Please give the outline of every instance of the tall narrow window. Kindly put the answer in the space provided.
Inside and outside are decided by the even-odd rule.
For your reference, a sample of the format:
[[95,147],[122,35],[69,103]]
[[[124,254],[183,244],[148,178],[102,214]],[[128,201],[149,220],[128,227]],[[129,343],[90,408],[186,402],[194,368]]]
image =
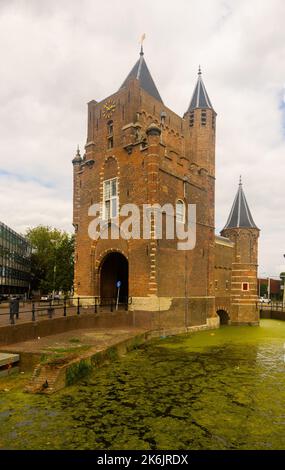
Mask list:
[[192,127],[193,127],[194,123],[194,111],[192,111],[190,112],[189,121],[189,126]]
[[202,110],[201,113],[201,124],[202,126],[206,126],[207,113],[206,110]]
[[113,122],[111,119],[107,124],[107,148],[109,149],[113,148]]
[[176,203],[176,219],[178,222],[185,223],[185,205],[183,201],[182,200],[178,200]]
[[113,135],[113,122],[111,119],[109,122],[108,120],[107,126],[108,136]]
[[104,181],[103,196],[103,217],[106,221],[107,220],[111,218],[116,218],[118,214],[118,182],[117,178],[112,178],[114,179]]

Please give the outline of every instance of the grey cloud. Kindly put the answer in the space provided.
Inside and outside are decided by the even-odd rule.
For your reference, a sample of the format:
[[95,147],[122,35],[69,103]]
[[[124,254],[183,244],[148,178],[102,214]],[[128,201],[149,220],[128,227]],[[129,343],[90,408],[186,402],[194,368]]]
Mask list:
[[[146,32],[145,57],[165,104],[181,115],[186,110],[196,81],[198,64],[202,66],[203,78],[211,100],[218,114],[217,131],[217,160],[216,223],[218,232],[226,221],[237,187],[239,175],[243,174],[244,188],[255,221],[261,229],[260,250],[260,271],[278,275],[285,251],[284,234],[284,180],[285,168],[284,113],[280,106],[285,80],[284,16],[285,4],[283,0],[241,0],[237,2],[233,0],[181,0],[175,4],[171,2],[147,0],[137,3],[131,0],[106,2],[90,0],[0,0],[0,43],[1,65],[0,112],[0,170],[23,175],[27,181],[0,177],[0,219],[20,230],[39,222],[71,229],[72,173],[71,161],[78,143],[83,148],[86,137],[86,102],[92,99],[100,100],[117,90],[138,57],[140,34]],[[34,181],[54,182],[54,188],[47,188]],[[21,203],[21,194],[25,194],[25,211]],[[11,200],[14,208],[11,212]]]

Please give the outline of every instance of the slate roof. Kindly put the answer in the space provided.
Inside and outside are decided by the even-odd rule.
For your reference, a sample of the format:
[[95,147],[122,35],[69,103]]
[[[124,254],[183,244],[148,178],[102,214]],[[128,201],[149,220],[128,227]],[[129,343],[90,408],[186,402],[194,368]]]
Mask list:
[[197,84],[196,84],[190,103],[187,111],[192,111],[195,109],[199,108],[206,109],[206,108],[213,109],[213,107],[210,100],[208,95],[204,84],[202,79],[202,75],[200,67],[199,67]]
[[127,83],[130,78],[135,78],[139,80],[141,88],[142,88],[148,93],[152,96],[159,101],[163,103],[162,99],[155,84],[145,61],[144,56],[143,50],[141,48],[140,57],[124,81],[120,88],[123,88]]
[[241,179],[239,185],[239,186],[229,217],[225,226],[223,230],[230,228],[253,228],[258,229],[254,222],[243,190]]

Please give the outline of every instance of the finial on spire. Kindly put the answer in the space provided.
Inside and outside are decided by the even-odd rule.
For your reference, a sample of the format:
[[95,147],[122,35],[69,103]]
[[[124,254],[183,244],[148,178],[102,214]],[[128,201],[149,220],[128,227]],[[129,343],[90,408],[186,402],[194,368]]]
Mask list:
[[199,77],[202,73],[201,70],[201,66],[199,64],[198,73]]
[[242,177],[240,174],[239,180],[239,184],[241,187],[242,183]]
[[143,35],[141,37],[140,41],[141,47],[140,54],[141,56],[144,55],[143,48],[143,41],[144,41],[146,36],[144,32]]
[[79,156],[80,156],[80,152],[79,145],[78,143],[76,155]]

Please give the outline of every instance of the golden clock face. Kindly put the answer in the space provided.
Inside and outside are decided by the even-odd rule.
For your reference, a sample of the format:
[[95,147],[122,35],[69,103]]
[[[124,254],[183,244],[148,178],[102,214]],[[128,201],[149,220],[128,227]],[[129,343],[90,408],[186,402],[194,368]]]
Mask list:
[[103,115],[104,117],[109,119],[112,115],[115,110],[116,106],[116,104],[114,100],[108,100],[103,107]]

